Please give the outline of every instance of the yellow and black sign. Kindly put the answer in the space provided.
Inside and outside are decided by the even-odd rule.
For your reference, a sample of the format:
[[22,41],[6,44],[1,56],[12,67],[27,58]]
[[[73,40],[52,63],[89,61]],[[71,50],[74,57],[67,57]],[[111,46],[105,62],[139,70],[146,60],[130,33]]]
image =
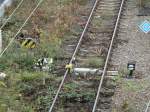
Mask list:
[[25,38],[27,39],[23,39],[20,43],[22,47],[31,48],[32,49],[36,47],[36,42],[31,38]]

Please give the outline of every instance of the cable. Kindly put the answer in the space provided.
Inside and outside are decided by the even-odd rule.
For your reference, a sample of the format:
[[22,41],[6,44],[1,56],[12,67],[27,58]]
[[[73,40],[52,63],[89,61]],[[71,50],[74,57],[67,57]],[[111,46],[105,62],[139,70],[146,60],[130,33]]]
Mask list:
[[105,63],[104,69],[102,75],[98,89],[95,101],[92,111],[93,112],[95,112],[98,101],[98,100],[100,93],[102,85],[106,71],[109,59],[113,44],[115,36],[116,36],[117,29],[118,27],[121,14],[123,6],[125,0],[122,0],[122,1],[119,11],[117,19],[114,30],[112,38],[109,49]]
[[21,5],[22,4],[24,0],[21,0],[21,1],[13,11],[6,20],[0,28],[1,29],[4,27],[14,14]]
[[146,108],[145,112],[148,112],[148,110],[150,106],[150,99],[149,101]]
[[[82,35],[81,35],[77,45],[73,54],[69,63],[70,65],[72,63],[77,52],[79,48],[85,33],[91,20],[93,13],[96,7],[99,0],[95,0],[95,2],[90,14],[86,24],[82,33]],[[52,112],[52,110],[54,106],[54,105],[56,102],[58,96],[63,85],[67,75],[69,71],[67,70],[69,69],[67,69],[61,82],[58,89],[53,101],[51,106],[49,110],[49,112]]]
[[11,40],[10,42],[2,52],[1,51],[0,58],[2,57],[2,56],[11,45],[15,39],[18,34],[19,34],[22,29],[27,23],[28,21],[37,9],[39,6],[44,0],[40,0],[37,5],[27,18],[23,24],[15,35]]

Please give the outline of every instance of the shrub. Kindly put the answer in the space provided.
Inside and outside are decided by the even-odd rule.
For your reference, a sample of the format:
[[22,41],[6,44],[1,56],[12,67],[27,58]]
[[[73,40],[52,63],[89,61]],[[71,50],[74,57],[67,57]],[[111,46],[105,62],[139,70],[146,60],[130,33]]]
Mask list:
[[78,87],[80,86],[74,83],[70,83],[72,82],[65,84],[63,88],[63,91],[60,96],[62,99],[70,101],[79,101],[80,102],[93,101],[93,100],[95,96],[95,92],[89,88],[89,91],[84,89],[80,87]]

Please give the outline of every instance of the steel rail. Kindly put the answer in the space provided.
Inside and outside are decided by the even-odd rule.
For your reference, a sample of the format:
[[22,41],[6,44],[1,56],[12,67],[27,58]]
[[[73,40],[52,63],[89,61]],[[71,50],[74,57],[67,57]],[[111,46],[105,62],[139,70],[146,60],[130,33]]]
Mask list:
[[[97,4],[99,0],[95,0],[95,2],[91,11],[88,19],[85,26],[83,31],[81,35],[77,45],[72,56],[70,61],[69,64],[72,64],[73,60],[77,53],[79,49],[81,43],[85,34],[87,29],[92,17],[97,5]],[[60,84],[55,96],[49,110],[49,112],[53,112],[52,111],[57,99],[62,87],[67,76],[69,71],[67,70],[69,69],[67,69]]]
[[25,21],[15,35],[10,41],[9,43],[5,48],[0,54],[0,59],[2,56],[6,51],[12,44],[14,41],[16,37],[21,31],[23,28],[27,23],[34,13],[44,0],[40,0],[36,6],[32,11]]
[[98,100],[100,93],[101,89],[104,79],[104,77],[106,73],[107,68],[109,59],[110,57],[111,52],[114,40],[114,39],[116,35],[119,23],[122,11],[124,3],[125,3],[125,0],[122,0],[118,14],[117,20],[115,26],[113,33],[113,34],[109,48],[107,56],[104,67],[102,75],[98,89],[96,97],[92,111],[93,112],[95,112],[98,101]]
[[17,10],[22,4],[24,0],[21,0],[17,6],[9,16],[6,20],[2,25],[0,28],[1,31],[3,28],[8,22]]
[[147,105],[146,110],[143,112],[148,112],[148,110],[150,106],[150,99]]

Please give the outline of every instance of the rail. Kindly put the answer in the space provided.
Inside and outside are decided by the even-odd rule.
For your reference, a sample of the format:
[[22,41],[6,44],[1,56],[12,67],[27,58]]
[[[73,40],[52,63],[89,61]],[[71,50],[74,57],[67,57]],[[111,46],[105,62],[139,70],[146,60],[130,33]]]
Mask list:
[[[73,54],[69,63],[70,65],[73,61],[73,60],[77,53],[81,43],[83,39],[84,35],[85,34],[89,24],[93,15],[94,11],[96,8],[97,4],[99,1],[100,0],[96,0],[91,11],[88,19],[83,31],[81,35],[77,45]],[[60,84],[56,94],[53,101],[51,106],[50,107],[49,112],[52,112],[52,110],[54,106],[54,104],[55,104],[59,94],[63,85],[65,80],[68,73],[68,69],[67,69]]]
[[92,112],[95,112],[98,101],[98,100],[100,93],[102,85],[106,72],[108,64],[108,63],[110,56],[113,44],[115,36],[116,36],[116,34],[119,23],[122,11],[124,3],[125,3],[125,0],[122,0],[121,5],[119,10],[117,19],[113,33],[113,34],[110,45],[109,49],[105,63],[104,68],[100,82],[97,93],[95,101]]

